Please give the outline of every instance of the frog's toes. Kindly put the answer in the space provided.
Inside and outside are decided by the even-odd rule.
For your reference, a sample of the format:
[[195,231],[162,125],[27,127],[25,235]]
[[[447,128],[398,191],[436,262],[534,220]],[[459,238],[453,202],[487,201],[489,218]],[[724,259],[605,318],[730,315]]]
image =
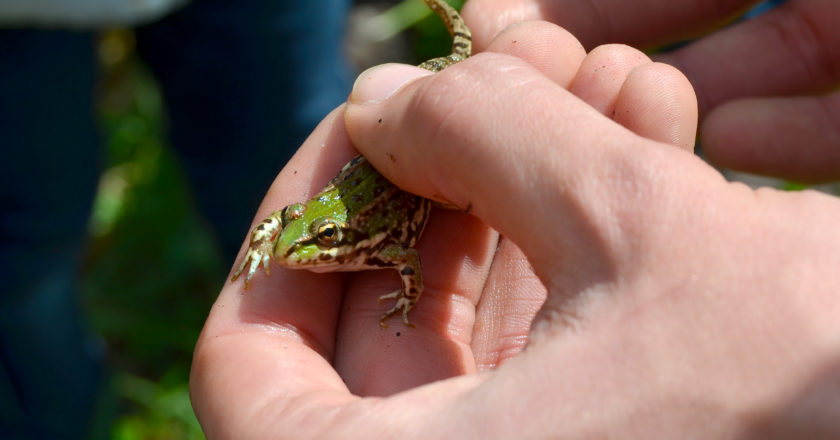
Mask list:
[[383,314],[379,321],[380,327],[387,328],[388,326],[385,321],[390,317],[402,311],[402,319],[405,325],[409,327],[416,327],[408,321],[408,313],[416,302],[417,298],[406,296],[403,290],[399,290],[379,297],[379,302],[390,299],[396,299],[396,303],[393,307]]
[[[231,282],[236,281],[241,274],[248,262],[249,262],[249,259],[250,249],[240,265],[234,273],[231,278]],[[246,287],[247,285],[247,279],[246,281]]]
[[270,275],[270,262],[276,234],[279,229],[279,222],[274,218],[269,218],[260,223],[252,232],[249,247],[245,257],[240,265],[233,275],[230,281],[235,281],[247,267],[247,271],[244,282],[246,290],[250,281],[261,265],[262,265],[267,275]]
[[249,250],[240,268],[235,275],[234,279],[237,277],[244,267],[250,263],[245,279],[245,283],[246,287],[262,264],[263,268],[267,275],[270,275],[270,268],[269,264],[271,259],[270,254],[261,249],[249,249]]
[[[244,283],[246,288],[261,264],[264,265],[266,273],[269,274],[268,265],[270,259],[269,255],[261,255],[259,250],[249,249],[243,261],[230,280],[235,282],[244,270],[246,273]],[[247,272],[245,270],[247,266]]]

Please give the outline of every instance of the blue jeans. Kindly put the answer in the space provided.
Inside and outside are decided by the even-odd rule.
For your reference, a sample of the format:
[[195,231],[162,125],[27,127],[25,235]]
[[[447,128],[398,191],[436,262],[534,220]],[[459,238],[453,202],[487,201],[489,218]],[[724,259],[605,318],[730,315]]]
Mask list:
[[[0,244],[0,425],[0,438],[84,438],[101,372],[102,349],[87,336],[79,315],[77,268],[86,240],[87,224],[101,169],[102,153],[95,118],[95,86],[97,75],[93,33],[26,29],[0,29]],[[258,204],[273,177],[321,118],[348,95],[350,74],[340,52],[348,0],[305,2],[282,0],[194,0],[187,7],[158,22],[136,29],[138,52],[160,80],[171,125],[171,142],[186,172],[199,209],[215,230],[226,258],[232,262]]]

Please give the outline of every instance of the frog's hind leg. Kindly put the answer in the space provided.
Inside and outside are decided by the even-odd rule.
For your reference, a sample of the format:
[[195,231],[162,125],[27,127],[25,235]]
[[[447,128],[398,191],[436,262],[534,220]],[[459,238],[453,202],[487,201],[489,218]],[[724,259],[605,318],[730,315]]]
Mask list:
[[440,16],[453,38],[452,51],[450,55],[433,59],[420,64],[419,67],[436,72],[465,59],[471,55],[471,33],[458,12],[442,0],[424,0],[430,9]]
[[379,302],[392,299],[396,300],[395,305],[381,316],[379,323],[382,328],[387,328],[386,320],[401,311],[404,324],[410,327],[415,327],[408,321],[408,313],[417,302],[423,291],[423,284],[419,253],[414,249],[393,245],[383,248],[377,258],[383,265],[392,266],[398,271],[402,282],[402,288],[392,293],[380,296]]

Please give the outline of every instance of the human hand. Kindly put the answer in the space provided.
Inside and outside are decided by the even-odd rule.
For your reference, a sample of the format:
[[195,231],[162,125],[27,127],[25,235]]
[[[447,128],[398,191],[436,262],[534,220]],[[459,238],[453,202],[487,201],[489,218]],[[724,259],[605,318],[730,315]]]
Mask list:
[[539,19],[557,23],[574,34],[589,48],[609,42],[630,44],[639,47],[652,47],[706,34],[693,43],[656,58],[675,66],[686,74],[697,92],[702,118],[701,137],[704,155],[710,162],[724,167],[807,182],[840,180],[840,92],[829,92],[840,84],[840,11],[834,0],[792,0],[761,16],[722,29],[719,24],[756,2],[748,0],[700,2],[663,0],[581,2],[568,0],[469,0],[464,8],[463,16],[472,29],[476,50],[482,50],[499,30],[514,22]]
[[[322,274],[277,269],[271,278],[258,277],[244,295],[239,284],[226,284],[209,318],[196,349],[191,387],[196,412],[210,438],[482,437],[651,436],[755,434],[786,424],[789,396],[827,399],[827,395],[796,394],[838,347],[833,271],[837,264],[836,201],[821,195],[758,193],[725,182],[717,173],[676,145],[692,146],[694,111],[690,87],[673,69],[645,61],[641,54],[616,45],[585,55],[571,36],[543,22],[514,27],[496,40],[495,52],[515,53],[530,63],[497,54],[483,54],[429,77],[415,79],[384,101],[363,103],[424,72],[403,66],[370,71],[358,81],[345,115],[351,139],[379,169],[402,187],[464,207],[505,235],[497,245],[497,235],[463,212],[437,211],[419,247],[427,272],[427,292],[410,315],[419,328],[378,329],[376,296],[387,290],[388,273]],[[316,191],[353,153],[338,110],[325,120],[275,182],[257,216]],[[538,284],[511,241],[520,246],[541,279]],[[583,100],[566,91],[570,80],[596,89],[579,90]],[[623,127],[594,109],[606,106],[625,122]],[[549,296],[530,333],[531,318],[544,297],[547,285]],[[513,358],[527,338],[530,347]],[[809,413],[809,423],[824,421]]]

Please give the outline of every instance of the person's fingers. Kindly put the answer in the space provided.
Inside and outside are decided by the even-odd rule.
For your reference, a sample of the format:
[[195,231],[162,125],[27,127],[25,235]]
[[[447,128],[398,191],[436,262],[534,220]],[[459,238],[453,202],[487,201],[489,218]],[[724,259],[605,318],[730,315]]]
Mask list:
[[505,29],[491,41],[485,51],[511,55],[526,61],[560,86],[568,88],[577,74],[580,63],[586,57],[586,53],[579,41],[567,31],[554,24],[543,21],[528,21],[512,25]]
[[565,30],[547,22],[531,21],[510,26],[494,38],[486,51],[512,55],[526,61],[559,85],[566,88],[599,111],[640,135],[688,149],[693,149],[697,124],[696,99],[690,85],[683,75],[672,67],[662,64],[655,64],[642,52],[625,45],[601,45],[587,55],[577,40]]
[[839,141],[840,119],[836,94],[820,97],[820,93],[840,83],[840,9],[833,0],[792,0],[767,13],[712,34],[674,52],[657,58],[681,69],[689,78],[697,92],[703,124],[701,129],[703,150],[707,158],[717,165],[738,170],[807,182],[831,181],[840,177]]
[[621,43],[642,46],[648,46],[676,41],[722,23],[753,4],[755,0],[716,0],[701,2],[691,2],[667,0],[642,0],[636,1],[616,0],[590,1],[568,0],[469,0],[463,8],[463,15],[473,34],[473,40],[478,51],[484,50],[495,35],[510,24],[526,20],[546,20],[554,23],[572,32],[588,50],[605,43]]
[[[833,0],[793,0],[765,14],[718,31],[670,54],[657,58],[675,66],[686,74],[697,89],[702,114],[721,102],[738,97],[802,93],[823,90],[840,82],[840,26],[840,11]],[[667,37],[682,36],[713,28],[715,24],[751,5],[751,1],[680,2],[657,0],[645,0],[641,3],[611,0],[594,3],[568,0],[470,0],[464,7],[463,15],[472,28],[477,51],[487,47],[493,37],[508,25],[524,20],[545,20],[560,25],[576,36],[587,49],[610,42],[645,46]]]
[[641,136],[676,146],[692,152],[696,142],[698,119],[697,101],[692,87],[684,75],[673,67],[660,63],[649,63],[634,68],[628,75],[615,101],[613,120]]
[[650,58],[638,50],[625,45],[612,44],[597,47],[588,53],[580,65],[578,73],[569,89],[574,94],[603,114],[612,117],[615,109],[616,100],[631,70],[639,66],[652,63]]
[[[379,87],[394,71],[380,68],[364,74],[352,92],[345,117],[351,139],[384,174],[412,192],[447,201],[469,210],[511,239],[531,258],[537,273],[549,261],[575,261],[588,266],[574,276],[606,276],[603,271],[611,272],[604,232],[625,227],[609,224],[620,219],[604,212],[614,208],[606,199],[626,190],[627,180],[643,185],[646,178],[634,179],[636,172],[675,173],[674,164],[661,170],[650,161],[663,160],[662,144],[646,141],[611,121],[521,60],[490,53],[479,55],[428,78],[409,83],[383,102],[386,91]],[[692,171],[707,170],[696,158],[673,151],[681,156],[677,163],[690,162]],[[521,214],[529,216],[533,226],[526,231],[518,226]],[[646,191],[641,189],[629,197],[645,197]],[[539,156],[541,161],[528,160]]]
[[737,98],[755,96],[777,96],[820,92],[840,83],[840,19],[840,10],[834,0],[792,0],[778,8],[760,16],[714,33],[672,53],[662,55],[657,59],[677,67],[686,74],[696,90],[702,115],[721,103]]
[[840,91],[821,97],[775,98],[757,98],[737,100],[721,105],[710,113],[704,123],[701,136],[704,154],[710,162],[723,167],[759,174],[780,177],[803,182],[826,182],[840,179]]
[[640,135],[691,150],[694,146],[697,126],[697,105],[693,90],[687,80],[679,71],[665,64],[654,64],[643,52],[625,45],[603,45],[586,54],[577,40],[565,30],[547,22],[531,21],[512,25],[495,37],[486,51],[512,55],[526,61],[559,85],[566,88],[599,111]]

